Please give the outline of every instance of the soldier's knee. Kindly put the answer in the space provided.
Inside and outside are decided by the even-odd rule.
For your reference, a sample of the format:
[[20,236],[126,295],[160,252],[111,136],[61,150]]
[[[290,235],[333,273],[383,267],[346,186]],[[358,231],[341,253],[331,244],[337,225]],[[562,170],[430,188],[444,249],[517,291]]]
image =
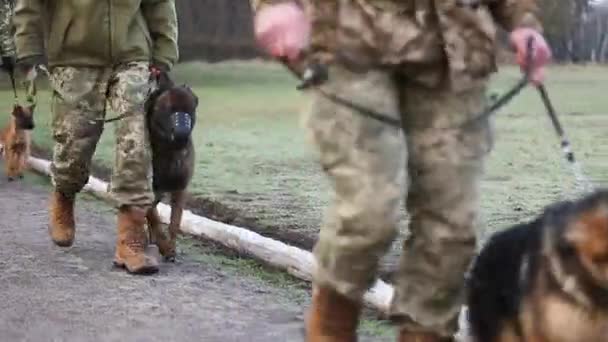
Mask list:
[[398,198],[390,197],[378,197],[370,196],[358,202],[358,208],[347,208],[342,216],[342,223],[344,228],[353,234],[359,235],[362,239],[372,245],[379,244],[387,244],[394,239],[397,234],[397,225],[399,217],[400,202]]

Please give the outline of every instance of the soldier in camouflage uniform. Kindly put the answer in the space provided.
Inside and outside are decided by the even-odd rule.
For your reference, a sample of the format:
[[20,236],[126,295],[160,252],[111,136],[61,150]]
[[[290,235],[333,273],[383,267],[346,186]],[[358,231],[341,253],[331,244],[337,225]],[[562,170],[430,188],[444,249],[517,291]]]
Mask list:
[[334,199],[324,221],[314,253],[317,261],[312,306],[307,325],[307,342],[355,341],[362,296],[374,282],[380,259],[396,236],[400,202],[407,194],[406,205],[411,217],[410,234],[405,243],[390,314],[400,327],[399,342],[450,341],[457,328],[457,318],[462,304],[464,275],[475,249],[475,221],[478,209],[478,189],[485,159],[494,144],[489,120],[472,120],[485,106],[485,91],[488,78],[496,69],[496,23],[509,30],[521,63],[525,64],[527,37],[534,37],[533,79],[540,82],[544,65],[550,56],[537,16],[536,0],[300,0],[254,0],[256,36],[261,45],[274,56],[286,58],[296,65],[317,62],[329,65],[329,80],[320,86],[323,90],[402,122],[401,129],[361,114],[316,92],[306,123],[312,141],[319,151],[321,166],[332,182]]
[[[54,187],[50,208],[50,235],[55,244],[63,247],[72,246],[75,237],[74,204],[75,197],[88,181],[91,161],[103,129],[107,107],[121,117],[115,128],[116,141],[115,160],[111,181],[111,194],[119,211],[115,263],[136,274],[148,274],[158,271],[158,261],[146,252],[145,213],[154,201],[149,176],[151,158],[143,105],[152,85],[150,78],[150,67],[167,70],[178,60],[176,11],[174,0],[19,0],[16,5],[14,19],[18,64],[27,70],[42,62],[45,45],[53,90],[52,109],[52,131],[55,143],[51,168]],[[43,30],[49,34],[44,45],[41,22],[49,23]]]
[[0,55],[2,63],[2,69],[8,72],[13,72],[14,67],[15,49],[13,34],[12,16],[13,12],[13,5],[12,0],[0,0]]

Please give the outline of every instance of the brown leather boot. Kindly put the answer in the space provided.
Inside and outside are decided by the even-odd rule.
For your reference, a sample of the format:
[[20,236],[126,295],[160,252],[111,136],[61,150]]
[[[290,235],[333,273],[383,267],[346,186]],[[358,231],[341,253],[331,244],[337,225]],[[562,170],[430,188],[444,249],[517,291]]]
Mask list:
[[451,342],[455,341],[451,338],[442,338],[434,334],[430,333],[419,333],[409,332],[404,330],[400,333],[399,337],[398,342]]
[[361,306],[357,303],[339,294],[333,290],[320,287],[313,290],[312,305],[308,317],[306,342],[357,342],[357,329]]
[[146,255],[147,238],[144,226],[146,222],[146,214],[144,210],[132,207],[124,207],[119,210],[118,217],[118,228],[117,243],[114,263],[120,267],[124,267],[129,273],[136,274],[152,274],[158,272],[158,261],[152,256]]
[[68,196],[58,191],[54,191],[51,196],[50,209],[50,223],[49,232],[52,240],[57,246],[64,247],[68,247],[72,245],[75,237],[74,202],[76,197],[72,196]]

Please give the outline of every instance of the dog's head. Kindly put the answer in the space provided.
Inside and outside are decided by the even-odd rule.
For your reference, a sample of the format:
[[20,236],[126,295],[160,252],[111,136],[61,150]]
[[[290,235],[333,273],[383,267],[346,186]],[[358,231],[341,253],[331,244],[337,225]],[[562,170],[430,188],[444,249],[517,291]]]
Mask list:
[[199,102],[198,98],[188,86],[184,85],[175,85],[166,73],[161,73],[159,77],[158,88],[149,98],[146,104],[146,110],[151,139],[161,140],[165,143],[177,149],[185,148],[190,140],[192,131],[196,122],[196,110]]
[[563,208],[562,212],[556,212],[555,217],[561,217],[557,224],[562,224],[562,232],[558,238],[559,252],[564,265],[568,264],[568,258],[573,263],[581,265],[585,274],[591,277],[593,283],[608,289],[608,190],[600,190],[581,200]]
[[12,115],[15,121],[15,125],[17,129],[26,130],[32,130],[35,126],[34,121],[34,117],[35,103],[28,106],[16,105],[13,108]]

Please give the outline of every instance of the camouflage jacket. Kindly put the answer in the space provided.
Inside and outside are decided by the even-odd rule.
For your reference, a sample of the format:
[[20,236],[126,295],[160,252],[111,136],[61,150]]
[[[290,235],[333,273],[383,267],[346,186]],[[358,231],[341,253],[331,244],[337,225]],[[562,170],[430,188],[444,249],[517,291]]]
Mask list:
[[[312,21],[313,30],[308,54],[310,58],[319,59],[326,62],[337,61],[359,67],[394,67],[408,78],[432,87],[447,79],[455,90],[468,88],[484,80],[496,70],[496,23],[509,31],[517,27],[532,27],[542,31],[537,15],[538,9],[537,0],[295,0],[305,9]],[[292,0],[251,0],[254,12],[263,6]]]
[[0,0],[0,56],[13,56],[15,53],[15,48],[13,34],[13,28],[12,21],[13,9],[12,0]]
[[18,59],[46,55],[50,66],[105,66],[134,61],[149,61],[154,60],[171,67],[178,59],[178,50],[177,46],[178,28],[175,5],[175,0],[17,0],[13,19],[16,30],[15,39]]

